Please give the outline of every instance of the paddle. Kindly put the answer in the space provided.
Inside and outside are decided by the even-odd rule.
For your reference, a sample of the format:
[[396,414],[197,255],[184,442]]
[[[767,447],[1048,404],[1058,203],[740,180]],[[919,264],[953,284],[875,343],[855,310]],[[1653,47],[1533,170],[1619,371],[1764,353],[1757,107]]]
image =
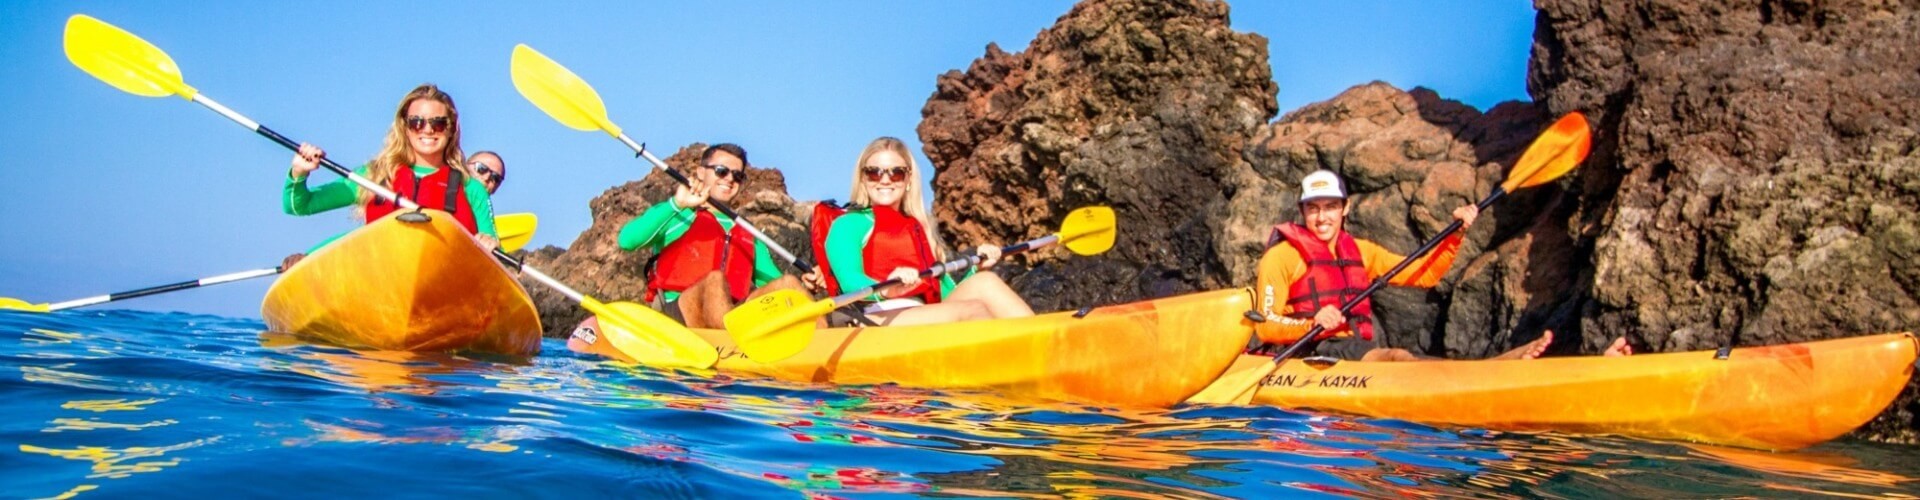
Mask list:
[[[1497,200],[1515,189],[1539,185],[1559,178],[1584,160],[1590,148],[1590,132],[1584,116],[1577,111],[1561,118],[1541,134],[1529,147],[1508,174],[1508,179],[1477,204],[1483,211]],[[1303,347],[1316,341],[1323,328],[1316,324],[1302,337],[1272,359],[1270,363],[1233,380],[1221,379],[1187,400],[1194,403],[1228,403],[1242,405],[1249,403],[1262,380],[1273,373],[1283,361],[1300,351]],[[1342,315],[1350,314],[1353,308],[1381,288],[1416,259],[1426,254],[1463,225],[1456,220],[1395,266],[1376,279],[1359,294],[1342,304],[1339,310]]]
[[[725,315],[726,329],[749,357],[779,359],[793,355],[809,343],[816,327],[816,319],[838,308],[867,297],[879,289],[900,283],[898,278],[886,280],[868,287],[816,301],[798,290],[779,290],[748,301]],[[1001,248],[1003,256],[1060,243],[1076,254],[1093,256],[1111,249],[1116,234],[1114,211],[1109,207],[1095,206],[1077,209],[1067,215],[1058,233]],[[955,272],[977,264],[982,257],[974,255],[922,269],[919,274],[923,279]]]
[[[173,60],[156,46],[122,29],[85,15],[73,15],[67,24],[64,39],[65,52],[73,64],[98,79],[126,92],[149,97],[176,95],[202,105],[291,150],[297,150],[299,144],[217,103],[186,84]],[[718,361],[715,348],[681,325],[647,308],[613,307],[574,290],[496,248],[493,252],[494,257],[561,293],[601,317],[606,327],[645,332],[643,337],[615,336],[620,343],[647,341],[655,346],[622,346],[623,351],[633,354],[641,363],[704,368]],[[418,209],[419,205],[323,157],[322,165],[381,197],[410,210]]]
[[[45,303],[35,304],[11,297],[0,297],[0,309],[6,309],[43,313],[189,289],[205,286],[275,275],[285,271],[283,266],[272,267],[221,275],[127,291],[88,297],[50,304]],[[501,238],[502,248],[509,253],[517,251],[529,241],[536,228],[537,218],[532,213],[518,213],[499,216],[494,219]]]
[[[609,119],[605,106],[597,92],[585,81],[563,66],[524,44],[517,44],[511,57],[511,76],[515,87],[523,97],[554,119],[571,128],[584,131],[604,131],[632,149],[656,168],[665,172],[679,183],[691,187],[690,180],[680,172],[673,169],[623,132],[620,127]],[[812,273],[813,265],[797,257],[734,211],[730,206],[720,200],[708,199],[710,205],[733,220],[774,252],[789,262],[802,274]]]

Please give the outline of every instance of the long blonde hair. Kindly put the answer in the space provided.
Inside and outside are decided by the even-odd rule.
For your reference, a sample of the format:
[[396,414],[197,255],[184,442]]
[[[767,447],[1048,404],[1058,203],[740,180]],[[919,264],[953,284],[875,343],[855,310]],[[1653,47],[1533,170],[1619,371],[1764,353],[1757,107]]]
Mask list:
[[921,171],[913,154],[901,140],[890,136],[883,136],[872,141],[862,151],[853,170],[852,192],[849,197],[851,205],[862,206],[872,205],[866,190],[867,182],[863,170],[869,158],[881,152],[893,152],[904,160],[908,169],[905,194],[901,197],[899,211],[919,221],[925,231],[927,240],[937,260],[946,260],[945,246],[936,236],[935,222],[929,215],[924,202]]
[[[465,163],[465,157],[460,145],[461,131],[458,112],[453,99],[433,84],[427,83],[412,89],[400,102],[382,148],[368,163],[367,177],[376,184],[392,189],[392,180],[399,168],[410,168],[412,164],[412,153],[407,136],[406,115],[411,104],[416,100],[427,99],[439,102],[447,107],[450,120],[447,145],[442,152],[442,160],[448,168],[457,169],[468,178],[474,178],[474,174]],[[359,194],[356,212],[364,219],[365,207],[376,198],[372,191],[362,189]],[[399,193],[404,196],[410,193]]]

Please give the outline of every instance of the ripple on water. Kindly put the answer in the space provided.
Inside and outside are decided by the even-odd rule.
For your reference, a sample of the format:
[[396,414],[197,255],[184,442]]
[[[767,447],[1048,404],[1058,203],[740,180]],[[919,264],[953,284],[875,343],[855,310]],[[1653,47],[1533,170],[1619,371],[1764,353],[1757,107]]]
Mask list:
[[1200,406],[1145,411],[1007,400],[981,392],[920,390],[893,386],[834,387],[631,367],[568,352],[556,341],[540,357],[522,358],[360,351],[259,334],[258,321],[122,311],[78,311],[49,314],[0,313],[0,403],[9,417],[0,432],[13,454],[0,485],[9,495],[401,497],[607,496],[685,498],[929,494],[959,496],[1214,497],[1689,497],[1838,495],[1911,496],[1920,462],[1909,447],[1837,442],[1797,453],[1764,453],[1596,436],[1581,437],[1441,428],[1394,420],[1349,418],[1265,407]]

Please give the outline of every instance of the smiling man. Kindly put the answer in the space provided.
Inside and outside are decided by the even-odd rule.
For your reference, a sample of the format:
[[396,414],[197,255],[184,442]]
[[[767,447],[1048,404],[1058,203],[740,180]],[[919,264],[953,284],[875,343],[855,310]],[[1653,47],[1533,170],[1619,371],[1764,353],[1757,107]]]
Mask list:
[[[1344,230],[1344,222],[1351,209],[1339,175],[1322,169],[1302,179],[1300,207],[1302,222],[1289,222],[1274,226],[1266,251],[1259,263],[1256,289],[1259,309],[1270,320],[1255,327],[1262,341],[1281,345],[1300,339],[1316,324],[1323,327],[1322,340],[1315,348],[1315,355],[1362,361],[1410,361],[1424,358],[1404,349],[1382,347],[1375,341],[1377,328],[1369,299],[1361,299],[1349,317],[1340,313],[1340,305],[1364,291],[1373,281],[1406,258],[1369,241],[1355,238]],[[1436,285],[1451,267],[1466,230],[1478,216],[1478,207],[1469,203],[1452,212],[1463,228],[1447,237],[1428,255],[1412,262],[1406,270],[1389,280],[1390,285],[1429,288]],[[1530,359],[1540,356],[1552,340],[1549,331],[1540,337],[1493,359]],[[1607,354],[1625,347],[1620,341]]]

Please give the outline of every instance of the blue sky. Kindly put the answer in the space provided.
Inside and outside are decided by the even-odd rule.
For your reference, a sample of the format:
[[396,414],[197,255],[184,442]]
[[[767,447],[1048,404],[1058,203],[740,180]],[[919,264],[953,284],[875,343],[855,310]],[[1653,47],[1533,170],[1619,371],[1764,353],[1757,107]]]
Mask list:
[[[356,225],[346,210],[306,217],[285,216],[279,210],[279,190],[291,153],[198,106],[176,98],[141,98],[115,90],[69,65],[61,50],[61,33],[67,16],[83,12],[136,33],[173,56],[190,86],[296,141],[317,143],[343,163],[356,166],[375,152],[398,98],[420,82],[436,82],[457,98],[468,148],[501,150],[512,174],[494,202],[498,212],[534,212],[542,218],[534,245],[566,246],[591,223],[587,202],[611,186],[641,177],[648,167],[605,134],[574,131],[546,117],[514,91],[507,72],[510,50],[526,42],[592,83],[627,134],[666,153],[692,142],[739,142],[756,163],[785,170],[796,199],[846,198],[845,172],[866,142],[879,135],[899,136],[919,148],[914,130],[939,73],[967,67],[991,42],[1016,52],[1071,8],[1071,1],[997,1],[941,2],[898,1],[603,3],[553,6],[528,2],[23,2],[9,4],[0,24],[0,191],[0,222],[8,245],[0,246],[0,295],[38,302],[57,301],[276,265],[281,257]],[[1232,28],[1267,36],[1282,113],[1372,80],[1429,88],[1482,109],[1506,100],[1523,100],[1534,13],[1528,1],[1302,1],[1233,3]],[[256,317],[268,278],[95,306]]]

